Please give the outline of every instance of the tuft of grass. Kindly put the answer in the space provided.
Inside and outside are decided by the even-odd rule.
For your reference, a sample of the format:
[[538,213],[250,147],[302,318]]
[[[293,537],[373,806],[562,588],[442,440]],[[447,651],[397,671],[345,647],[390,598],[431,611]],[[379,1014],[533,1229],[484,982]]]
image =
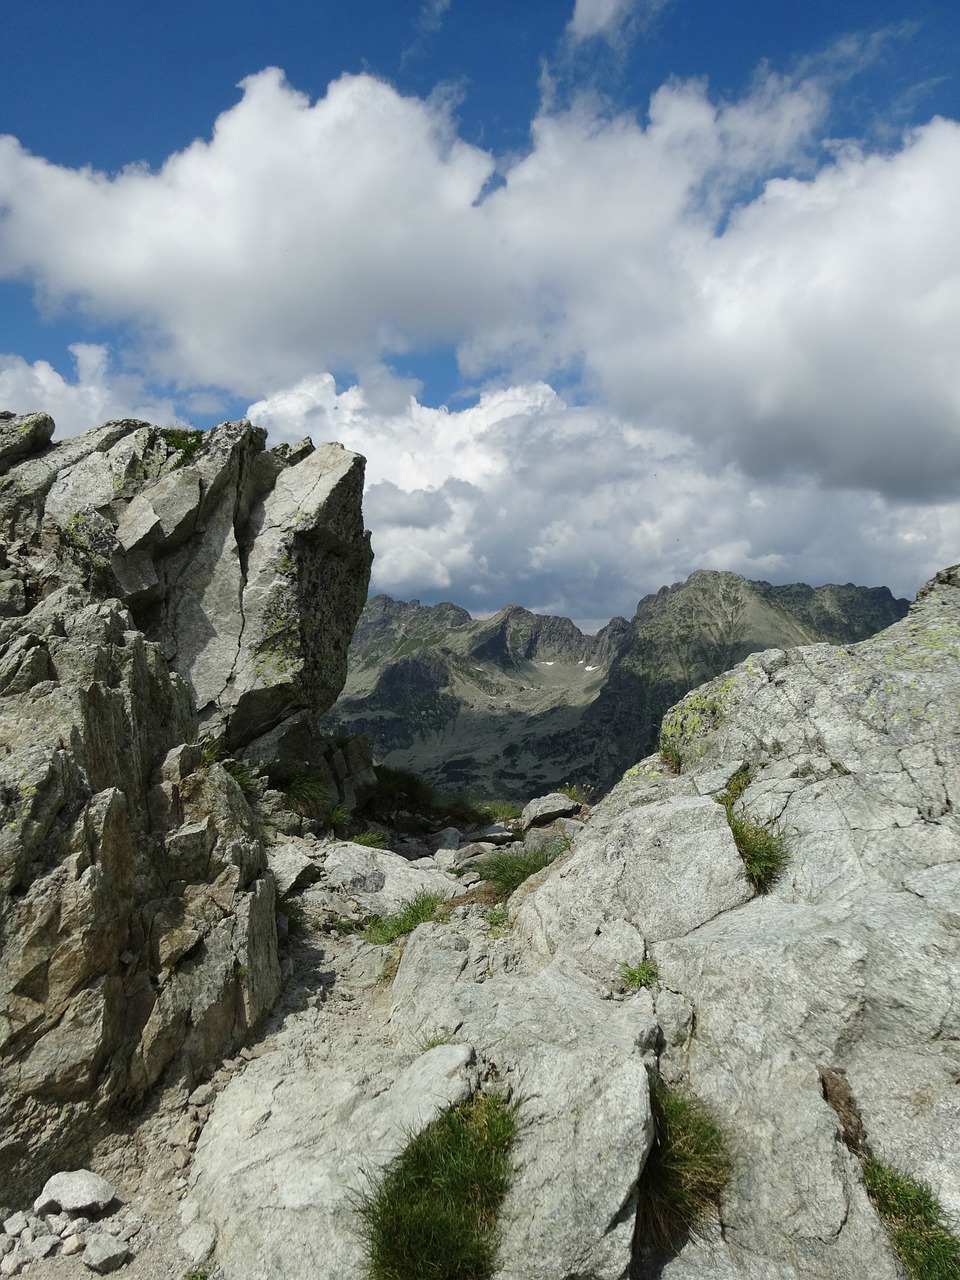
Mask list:
[[653,987],[658,980],[658,969],[655,962],[645,959],[635,966],[631,966],[625,963],[620,966],[620,978],[626,989],[635,991],[645,987]]
[[506,905],[499,904],[488,908],[485,914],[486,923],[495,936],[502,936],[509,931],[509,919]]
[[255,773],[247,763],[241,760],[231,758],[223,761],[223,768],[236,782],[245,796],[249,798],[256,795],[257,790]]
[[738,850],[743,861],[746,875],[759,894],[767,893],[779,877],[788,860],[788,855],[781,836],[777,832],[728,812],[728,821]]
[[338,936],[345,936],[362,932],[366,925],[359,919],[342,916],[333,916],[327,918],[324,926]]
[[185,1273],[181,1280],[208,1280],[209,1273],[206,1268],[201,1268],[199,1269],[195,1269]]
[[786,864],[789,856],[779,832],[735,814],[732,809],[751,781],[750,765],[743,764],[729,778],[726,789],[717,799],[724,808],[732,835],[744,864],[746,875],[758,893],[767,893],[776,881]]
[[193,460],[203,441],[204,434],[201,430],[181,427],[171,427],[160,430],[161,435],[169,449],[180,452],[181,456],[174,465],[174,469],[178,469],[187,465]]
[[867,1192],[890,1238],[895,1251],[912,1280],[960,1280],[960,1243],[950,1230],[943,1208],[929,1187],[883,1164],[869,1153],[863,1161],[863,1174]]
[[644,1166],[638,1186],[639,1196],[637,1227],[639,1239],[660,1251],[677,1253],[690,1236],[697,1234],[704,1221],[718,1207],[720,1196],[731,1176],[731,1164],[721,1132],[706,1108],[698,1101],[658,1081],[652,1086],[650,1096],[655,1128],[654,1142]]
[[386,849],[386,839],[381,833],[370,830],[366,830],[350,838],[352,843],[378,849]]
[[384,917],[372,916],[367,929],[367,940],[375,945],[388,945],[412,931],[420,924],[441,918],[446,901],[444,894],[422,891],[413,898],[403,903],[397,912]]
[[294,935],[302,935],[306,929],[307,920],[305,908],[302,902],[295,898],[284,898],[277,909],[287,918],[289,934]]
[[666,768],[670,773],[678,774],[682,773],[683,760],[682,753],[674,741],[661,735],[658,747],[659,757]]
[[522,845],[500,849],[476,868],[480,878],[494,887],[502,899],[509,897],[525,880],[551,863],[570,847],[570,840],[562,840],[542,849],[528,848]]
[[375,768],[378,782],[377,792],[370,804],[375,811],[391,814],[403,809],[418,813],[435,813],[438,808],[437,793],[430,783],[412,771],[377,764]]
[[420,1053],[425,1053],[437,1047],[454,1043],[449,1036],[433,1034],[429,1035],[425,1034],[417,1038],[416,1042],[416,1047]]
[[487,1280],[494,1270],[497,1216],[511,1176],[509,1150],[516,1131],[516,1113],[500,1097],[480,1094],[463,1105],[441,1114],[432,1124],[411,1139],[403,1152],[391,1162],[361,1199],[359,1213],[369,1258],[368,1280]]
[[584,805],[588,804],[591,788],[570,783],[566,783],[557,788],[558,792],[566,796],[577,804]]
[[339,829],[348,825],[352,817],[352,812],[345,804],[339,803],[332,808],[327,816],[326,821],[331,833],[335,833]]
[[752,772],[749,764],[744,763],[728,779],[726,789],[718,798],[718,802],[728,809],[740,798],[752,779]]
[[445,820],[466,825],[480,825],[497,821],[504,821],[520,817],[523,808],[514,802],[502,799],[478,799],[459,793],[443,803],[443,816]]
[[201,752],[201,758],[200,765],[204,768],[209,768],[212,764],[220,759],[223,753],[223,748],[222,743],[212,738],[207,737],[200,740],[199,744]]
[[284,804],[292,811],[307,819],[326,820],[334,806],[334,798],[327,780],[316,774],[306,772],[293,776],[283,789]]

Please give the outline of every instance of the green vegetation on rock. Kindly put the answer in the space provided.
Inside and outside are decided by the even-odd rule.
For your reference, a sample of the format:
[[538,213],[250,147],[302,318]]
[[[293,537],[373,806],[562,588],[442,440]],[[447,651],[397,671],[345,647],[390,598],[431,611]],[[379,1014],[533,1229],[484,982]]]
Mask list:
[[397,912],[383,917],[376,916],[371,918],[366,932],[367,940],[375,945],[388,945],[417,928],[420,924],[435,920],[442,916],[447,900],[443,893],[431,893],[423,891],[401,905]]
[[255,796],[257,791],[256,776],[250,765],[240,759],[230,758],[223,761],[222,767],[231,776],[245,796],[249,798]]
[[173,451],[179,451],[180,456],[175,463],[173,469],[175,470],[190,464],[199,450],[204,438],[204,434],[201,430],[188,428],[172,427],[162,429],[160,433],[168,447]]
[[702,759],[705,750],[704,737],[721,724],[734,687],[734,680],[727,680],[690,693],[664,716],[659,736],[659,751],[661,759],[672,772],[680,773],[685,764],[694,763]]
[[528,848],[523,845],[502,848],[488,858],[477,868],[480,878],[493,886],[501,898],[506,899],[527,879],[553,862],[561,854],[570,848],[570,840],[561,840],[543,848]]
[[631,990],[638,990],[642,988],[655,986],[658,976],[658,968],[655,962],[650,960],[644,960],[634,966],[623,964],[620,968],[620,978],[626,989]]
[[637,1228],[639,1240],[658,1251],[677,1252],[718,1207],[720,1196],[731,1175],[731,1165],[722,1133],[707,1109],[697,1100],[658,1081],[651,1088],[650,1096],[655,1130],[654,1141],[640,1177]]
[[784,869],[789,857],[781,835],[775,830],[734,813],[734,805],[752,780],[749,765],[741,765],[728,781],[727,788],[717,799],[724,807],[732,835],[744,864],[746,875],[759,894],[768,892]]
[[324,820],[331,814],[334,807],[334,797],[328,782],[318,774],[306,771],[290,778],[283,788],[284,804],[292,811],[307,819]]
[[887,1231],[895,1251],[912,1280],[960,1280],[960,1243],[952,1233],[941,1205],[928,1186],[883,1164],[869,1153],[863,1161],[864,1182],[871,1200]]
[[360,1216],[369,1259],[368,1280],[486,1280],[494,1270],[497,1216],[511,1176],[509,1152],[516,1130],[516,1112],[497,1095],[481,1095],[445,1113],[409,1141],[404,1151],[392,1161],[360,1200]]

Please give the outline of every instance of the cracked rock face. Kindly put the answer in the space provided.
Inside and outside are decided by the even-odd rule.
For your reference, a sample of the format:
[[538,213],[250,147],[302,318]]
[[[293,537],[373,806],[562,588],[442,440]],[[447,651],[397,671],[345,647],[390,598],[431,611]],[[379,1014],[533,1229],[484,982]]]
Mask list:
[[[377,978],[383,955],[359,938],[331,942],[317,962],[326,984],[307,1011],[290,1016],[267,1055],[221,1093],[198,1146],[191,1190],[198,1215],[221,1230],[215,1256],[226,1280],[268,1274],[326,1278],[361,1272],[354,1213],[357,1189],[397,1148],[379,1137],[395,1121],[414,1130],[403,1105],[402,1085],[411,1069],[446,1080],[447,1059],[468,1066],[480,1088],[502,1090],[519,1102],[513,1181],[501,1210],[497,1280],[897,1280],[903,1273],[865,1190],[849,1127],[886,1164],[929,1183],[951,1217],[960,1210],[960,569],[938,575],[904,621],[860,645],[767,650],[688,696],[673,718],[682,773],[670,774],[657,756],[643,761],[595,808],[571,850],[520,888],[509,902],[512,930],[491,928],[478,907],[455,906],[450,922],[422,924],[410,937],[388,991]],[[646,1072],[654,1067],[665,1082],[706,1102],[726,1135],[733,1171],[716,1219],[671,1258],[654,1257],[633,1234],[640,1175],[653,1138]],[[749,883],[719,797],[744,764],[751,781],[732,806],[736,815],[780,829],[790,860],[769,894],[759,896]],[[617,999],[619,969],[653,959],[660,975],[654,987]],[[236,1169],[238,1137],[246,1159]]]
[[279,986],[274,889],[261,833],[236,783],[219,764],[204,764],[197,734],[221,735],[234,751],[297,709],[324,710],[342,685],[347,644],[366,591],[371,554],[361,521],[362,460],[334,445],[264,451],[264,433],[244,422],[224,424],[205,435],[126,421],[108,423],[80,437],[50,445],[53,424],[45,414],[0,417],[0,1170],[0,1203],[11,1206],[56,1167],[83,1159],[92,1132],[117,1103],[143,1095],[168,1069],[190,1076],[245,1035],[273,1003]]
[[[45,448],[9,468],[0,482],[0,527],[30,589],[47,593],[53,584],[76,582],[103,597],[116,596],[130,609],[136,626],[161,647],[165,658],[191,689],[204,732],[224,736],[231,751],[241,747],[301,707],[322,713],[334,702],[346,676],[346,648],[365,599],[372,555],[361,517],[363,460],[334,443],[264,451],[265,433],[248,422],[223,423],[208,433],[162,431],[143,422],[111,422],[81,437]],[[44,414],[3,422],[0,467],[5,439],[46,441],[34,422]]]
[[[641,763],[599,806],[570,858],[518,908],[519,932],[539,954],[584,953],[593,926],[626,919],[641,933],[659,970],[657,1012],[662,1034],[661,1073],[708,1102],[729,1136],[735,1172],[722,1206],[722,1232],[688,1245],[677,1259],[638,1273],[674,1280],[690,1277],[840,1280],[859,1274],[892,1279],[901,1274],[821,1086],[821,1070],[845,1072],[871,1149],[882,1161],[929,1184],[954,1219],[960,1212],[960,601],[960,572],[954,568],[935,578],[904,621],[860,645],[766,651],[690,695],[680,745],[684,772],[674,778],[655,757]],[[737,812],[780,829],[790,861],[768,896],[757,896],[729,870],[730,832],[704,830],[704,800],[722,793],[730,776],[746,762],[752,781],[737,803]]]

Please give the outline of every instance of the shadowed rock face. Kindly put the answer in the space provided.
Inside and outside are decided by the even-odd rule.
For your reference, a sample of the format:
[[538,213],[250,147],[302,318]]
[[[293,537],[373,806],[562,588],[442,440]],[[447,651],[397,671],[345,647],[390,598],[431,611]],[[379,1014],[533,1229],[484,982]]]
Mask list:
[[144,1093],[170,1066],[189,1077],[245,1034],[273,1003],[279,986],[274,891],[261,834],[237,785],[219,764],[203,765],[197,734],[217,735],[234,751],[300,708],[322,711],[332,703],[344,679],[346,647],[366,592],[371,555],[361,516],[362,459],[333,444],[264,451],[265,434],[245,422],[223,424],[209,433],[165,432],[144,422],[115,422],[51,446],[52,420],[36,414],[0,419],[0,1129],[0,1200],[6,1206],[54,1165],[79,1158],[94,1128],[118,1101]]
[[861,640],[903,617],[909,604],[881,587],[780,585],[748,581],[732,573],[696,571],[688,580],[641,599],[632,622],[616,617],[595,636],[583,635],[568,619],[543,616],[512,606],[481,622],[449,603],[428,607],[377,596],[364,609],[350,649],[348,680],[331,717],[354,732],[368,733],[379,756],[388,764],[412,768],[443,788],[467,787],[520,800],[569,780],[607,790],[633,762],[654,748],[663,714],[682,694],[758,650],[818,642],[847,643]]

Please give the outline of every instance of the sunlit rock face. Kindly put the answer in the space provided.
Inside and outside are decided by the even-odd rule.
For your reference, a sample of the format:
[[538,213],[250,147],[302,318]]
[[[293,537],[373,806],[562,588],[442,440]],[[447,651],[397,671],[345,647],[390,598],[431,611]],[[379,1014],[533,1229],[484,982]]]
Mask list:
[[[584,818],[564,819],[564,853],[516,889],[499,918],[464,895],[445,921],[422,923],[409,937],[395,972],[383,970],[384,951],[360,935],[330,936],[321,945],[328,996],[292,1008],[259,1057],[224,1087],[197,1147],[190,1198],[226,1280],[254,1280],[266,1256],[278,1275],[362,1275],[365,1265],[357,1206],[371,1179],[441,1110],[477,1088],[505,1093],[518,1104],[512,1180],[500,1209],[495,1280],[844,1280],[855,1276],[894,1280],[903,1273],[868,1195],[850,1125],[883,1163],[929,1184],[952,1217],[960,1210],[958,1080],[960,789],[960,569],[938,574],[905,619],[861,644],[766,649],[686,696],[667,716],[670,763],[647,756]],[[707,1104],[725,1135],[733,1172],[715,1210],[672,1256],[658,1255],[634,1228],[654,1132],[647,1083],[653,1077]],[[383,910],[419,891],[432,867],[384,853],[377,874],[357,847],[328,857],[301,901],[329,908],[336,889],[385,895]],[[786,858],[778,878],[759,893],[730,818],[779,832]],[[655,964],[657,977],[634,992],[625,989],[623,967]],[[844,1107],[826,1083],[844,1081]],[[738,796],[721,804],[736,775]]]

